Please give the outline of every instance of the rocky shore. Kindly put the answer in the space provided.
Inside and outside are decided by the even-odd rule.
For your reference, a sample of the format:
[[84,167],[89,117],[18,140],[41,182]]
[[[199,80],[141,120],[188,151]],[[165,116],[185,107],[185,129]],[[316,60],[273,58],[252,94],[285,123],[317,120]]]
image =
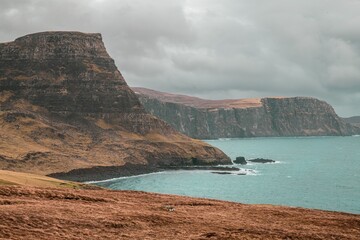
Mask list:
[[122,166],[105,166],[103,167],[99,166],[91,168],[79,169],[72,170],[68,172],[65,172],[49,174],[48,176],[53,177],[59,179],[79,182],[98,181],[110,179],[114,178],[125,177],[131,176],[165,171],[186,170],[201,170],[224,171],[239,171],[240,169],[235,167],[227,166],[167,166],[143,165],[127,163]]

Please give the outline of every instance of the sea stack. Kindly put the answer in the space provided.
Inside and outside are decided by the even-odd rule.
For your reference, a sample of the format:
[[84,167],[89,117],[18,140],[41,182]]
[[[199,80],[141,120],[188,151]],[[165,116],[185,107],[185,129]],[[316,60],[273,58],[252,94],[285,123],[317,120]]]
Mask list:
[[[128,164],[146,166],[193,165],[192,159],[198,159],[197,164],[208,164],[231,163],[230,159],[220,150],[200,141],[182,135],[167,124],[146,112],[137,97],[127,84],[106,50],[100,34],[89,34],[77,32],[45,32],[27,35],[12,42],[0,44],[0,122],[2,129],[0,140],[0,169],[23,171],[43,174],[64,173],[76,169],[82,169],[82,173],[94,167],[100,168],[119,167]],[[101,178],[109,177],[104,171]]]

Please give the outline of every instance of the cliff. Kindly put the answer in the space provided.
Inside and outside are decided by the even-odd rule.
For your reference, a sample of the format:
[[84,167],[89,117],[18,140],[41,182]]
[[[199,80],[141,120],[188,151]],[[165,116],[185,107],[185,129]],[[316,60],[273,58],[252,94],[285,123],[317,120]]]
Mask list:
[[[19,38],[12,42],[0,44],[0,123],[1,127],[0,144],[0,169],[46,174],[65,172],[76,169],[90,169],[94,167],[119,167],[127,164],[159,166],[230,163],[229,158],[221,151],[203,142],[189,138],[179,133],[164,122],[147,113],[132,90],[128,86],[107,52],[100,34],[88,34],[76,32],[43,32],[29,35]],[[106,171],[102,177],[106,179]]]
[[360,116],[352,116],[354,117],[344,118],[343,119],[345,122],[355,126],[359,128],[360,128]]
[[312,136],[335,135],[351,135],[360,132],[360,128],[351,125],[346,123],[337,115],[332,107],[325,102],[314,98],[302,97],[284,98],[280,97],[274,98],[250,99],[206,100],[187,96],[164,93],[142,88],[133,88],[147,111],[167,122],[182,133],[195,138],[203,139],[226,138],[249,137],[288,136]]

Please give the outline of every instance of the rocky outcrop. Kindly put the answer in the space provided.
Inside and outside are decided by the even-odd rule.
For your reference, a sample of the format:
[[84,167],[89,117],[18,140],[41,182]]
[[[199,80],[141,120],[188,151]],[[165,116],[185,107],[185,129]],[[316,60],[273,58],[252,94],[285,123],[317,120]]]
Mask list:
[[187,96],[164,93],[142,88],[133,88],[147,111],[167,122],[182,133],[195,138],[204,139],[225,138],[248,137],[287,136],[311,136],[334,135],[352,135],[360,132],[360,128],[351,125],[346,123],[338,116],[330,105],[323,101],[313,98],[303,97],[281,98],[244,99],[230,100],[206,100]]
[[236,159],[232,162],[236,164],[246,165],[247,164],[247,160],[246,162],[245,157],[236,157]]
[[356,127],[360,128],[360,116],[352,116],[354,117],[344,118],[343,119],[345,122],[350,124]]
[[248,160],[246,160],[254,163],[275,163],[275,161],[270,159],[258,158],[254,159]]
[[[47,174],[97,166],[122,166],[126,163],[157,166],[230,163],[229,158],[221,151],[203,142],[191,139],[179,133],[167,124],[146,112],[135,94],[128,86],[107,52],[100,34],[88,34],[76,32],[43,32],[29,35],[19,38],[12,42],[0,44],[0,123],[1,127],[0,146],[0,169],[15,170]],[[192,159],[197,159],[195,164]]]

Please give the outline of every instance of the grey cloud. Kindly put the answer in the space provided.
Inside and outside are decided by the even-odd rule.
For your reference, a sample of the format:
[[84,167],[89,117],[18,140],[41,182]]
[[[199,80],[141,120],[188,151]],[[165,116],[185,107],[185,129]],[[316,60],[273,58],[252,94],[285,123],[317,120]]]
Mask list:
[[32,32],[52,30],[76,30],[86,32],[101,32],[107,48],[130,85],[147,87],[165,91],[196,95],[207,98],[229,98],[279,96],[311,96],[320,98],[331,103],[340,115],[360,115],[359,105],[360,101],[360,32],[357,28],[360,24],[360,0],[317,0],[309,1],[287,0],[225,0],[221,1],[209,0],[159,0],[155,1],[133,0],[62,0],[5,0],[0,2],[0,41],[10,41],[18,37]]

